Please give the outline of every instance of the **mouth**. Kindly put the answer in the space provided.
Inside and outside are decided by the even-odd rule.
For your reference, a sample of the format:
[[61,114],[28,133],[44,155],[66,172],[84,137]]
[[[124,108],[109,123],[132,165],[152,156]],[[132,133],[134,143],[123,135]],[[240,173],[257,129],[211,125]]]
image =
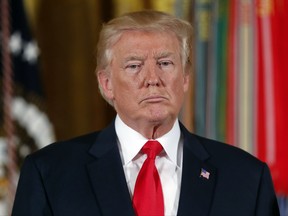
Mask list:
[[140,103],[146,102],[144,103],[157,103],[162,102],[168,100],[167,98],[163,96],[156,95],[155,96],[151,96],[145,97],[142,101],[141,99]]

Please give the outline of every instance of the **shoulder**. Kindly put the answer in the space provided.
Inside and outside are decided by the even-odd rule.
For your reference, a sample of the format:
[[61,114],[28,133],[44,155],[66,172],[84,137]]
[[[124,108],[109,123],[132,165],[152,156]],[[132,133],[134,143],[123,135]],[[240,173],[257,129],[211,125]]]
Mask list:
[[209,154],[212,160],[222,161],[223,163],[230,162],[241,163],[239,164],[246,163],[251,163],[256,164],[263,165],[263,162],[262,162],[250,153],[238,147],[229,144],[199,136],[195,135],[195,136],[203,146]]
[[259,180],[263,174],[264,171],[268,169],[267,165],[251,154],[237,147],[224,143],[218,141],[205,138],[200,136],[194,135],[201,145],[202,145],[209,155],[209,158],[207,162],[211,164],[216,167],[220,172],[228,178],[234,176],[238,176],[239,179],[241,179],[245,176],[249,176]]
[[107,145],[107,140],[112,139],[114,140],[110,142],[115,143],[116,138],[114,126],[114,122],[113,122],[102,130],[90,133],[63,141],[59,141],[51,144],[27,156],[24,162],[24,166],[26,164],[34,166],[39,170],[64,169],[67,167],[81,167],[86,164],[95,159],[95,155],[91,155],[91,150],[96,148],[97,152],[99,151],[103,151]]
[[194,134],[188,131],[184,126],[180,124],[182,132],[184,136],[184,143],[190,148],[192,152],[194,152],[195,156],[201,158],[199,159],[204,160],[208,159],[213,164],[225,167],[226,166],[231,166],[231,167],[240,165],[244,166],[246,164],[258,166],[262,166],[265,164],[248,152],[245,151],[238,147],[225,143]]
[[236,157],[237,160],[241,159],[244,160],[252,161],[256,162],[260,162],[257,158],[250,153],[238,147],[229,144],[214,140],[203,137],[196,135],[194,135],[208,152],[212,157],[219,157],[223,159],[224,160],[232,159]]
[[99,133],[99,131],[87,134],[85,134],[80,136],[65,140],[56,142],[48,145],[32,154],[34,157],[41,156],[41,157],[47,154],[54,154],[52,153],[59,154],[66,152],[64,153],[70,153],[74,151],[81,151],[89,149],[91,145],[95,142]]
[[37,168],[41,170],[44,168],[49,168],[53,169],[54,168],[61,167],[73,164],[84,162],[90,159],[91,157],[88,152],[91,147],[95,142],[100,132],[99,131],[87,134],[66,140],[60,141],[50,144],[43,148],[38,150],[35,152],[27,156],[24,163],[34,164]]

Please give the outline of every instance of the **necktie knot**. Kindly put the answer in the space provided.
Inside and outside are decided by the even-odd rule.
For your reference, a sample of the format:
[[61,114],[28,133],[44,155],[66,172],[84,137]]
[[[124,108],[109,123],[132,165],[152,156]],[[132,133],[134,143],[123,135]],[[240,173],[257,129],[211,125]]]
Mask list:
[[146,142],[144,146],[143,146],[141,151],[146,154],[147,154],[147,157],[151,159],[155,159],[157,155],[161,154],[160,153],[163,149],[162,145],[157,141],[155,140],[150,140]]

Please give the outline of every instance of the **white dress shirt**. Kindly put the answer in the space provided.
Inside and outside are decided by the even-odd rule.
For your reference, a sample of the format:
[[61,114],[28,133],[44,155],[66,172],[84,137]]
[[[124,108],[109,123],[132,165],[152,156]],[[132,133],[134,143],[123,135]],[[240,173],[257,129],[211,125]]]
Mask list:
[[[162,144],[164,150],[156,157],[155,163],[159,173],[161,181],[164,199],[165,216],[174,216],[177,214],[180,192],[182,168],[183,142],[181,138],[181,133],[178,120],[177,118],[171,130],[166,134],[156,140]],[[118,143],[124,171],[131,198],[133,196],[134,188],[137,176],[147,156],[139,151],[148,140],[139,133],[126,125],[117,114],[115,122],[115,127],[118,138]]]

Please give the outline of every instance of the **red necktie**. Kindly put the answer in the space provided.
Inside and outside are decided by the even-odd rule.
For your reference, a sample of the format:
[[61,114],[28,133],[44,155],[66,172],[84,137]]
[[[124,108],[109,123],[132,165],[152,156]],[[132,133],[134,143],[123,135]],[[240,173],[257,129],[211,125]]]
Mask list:
[[133,198],[133,206],[137,216],[164,216],[164,204],[162,188],[160,178],[157,169],[155,165],[155,159],[157,155],[161,152],[163,148],[159,142],[154,140],[152,141],[148,141],[143,147],[141,151],[146,154],[147,154],[147,158],[144,162],[141,168],[136,180]]

